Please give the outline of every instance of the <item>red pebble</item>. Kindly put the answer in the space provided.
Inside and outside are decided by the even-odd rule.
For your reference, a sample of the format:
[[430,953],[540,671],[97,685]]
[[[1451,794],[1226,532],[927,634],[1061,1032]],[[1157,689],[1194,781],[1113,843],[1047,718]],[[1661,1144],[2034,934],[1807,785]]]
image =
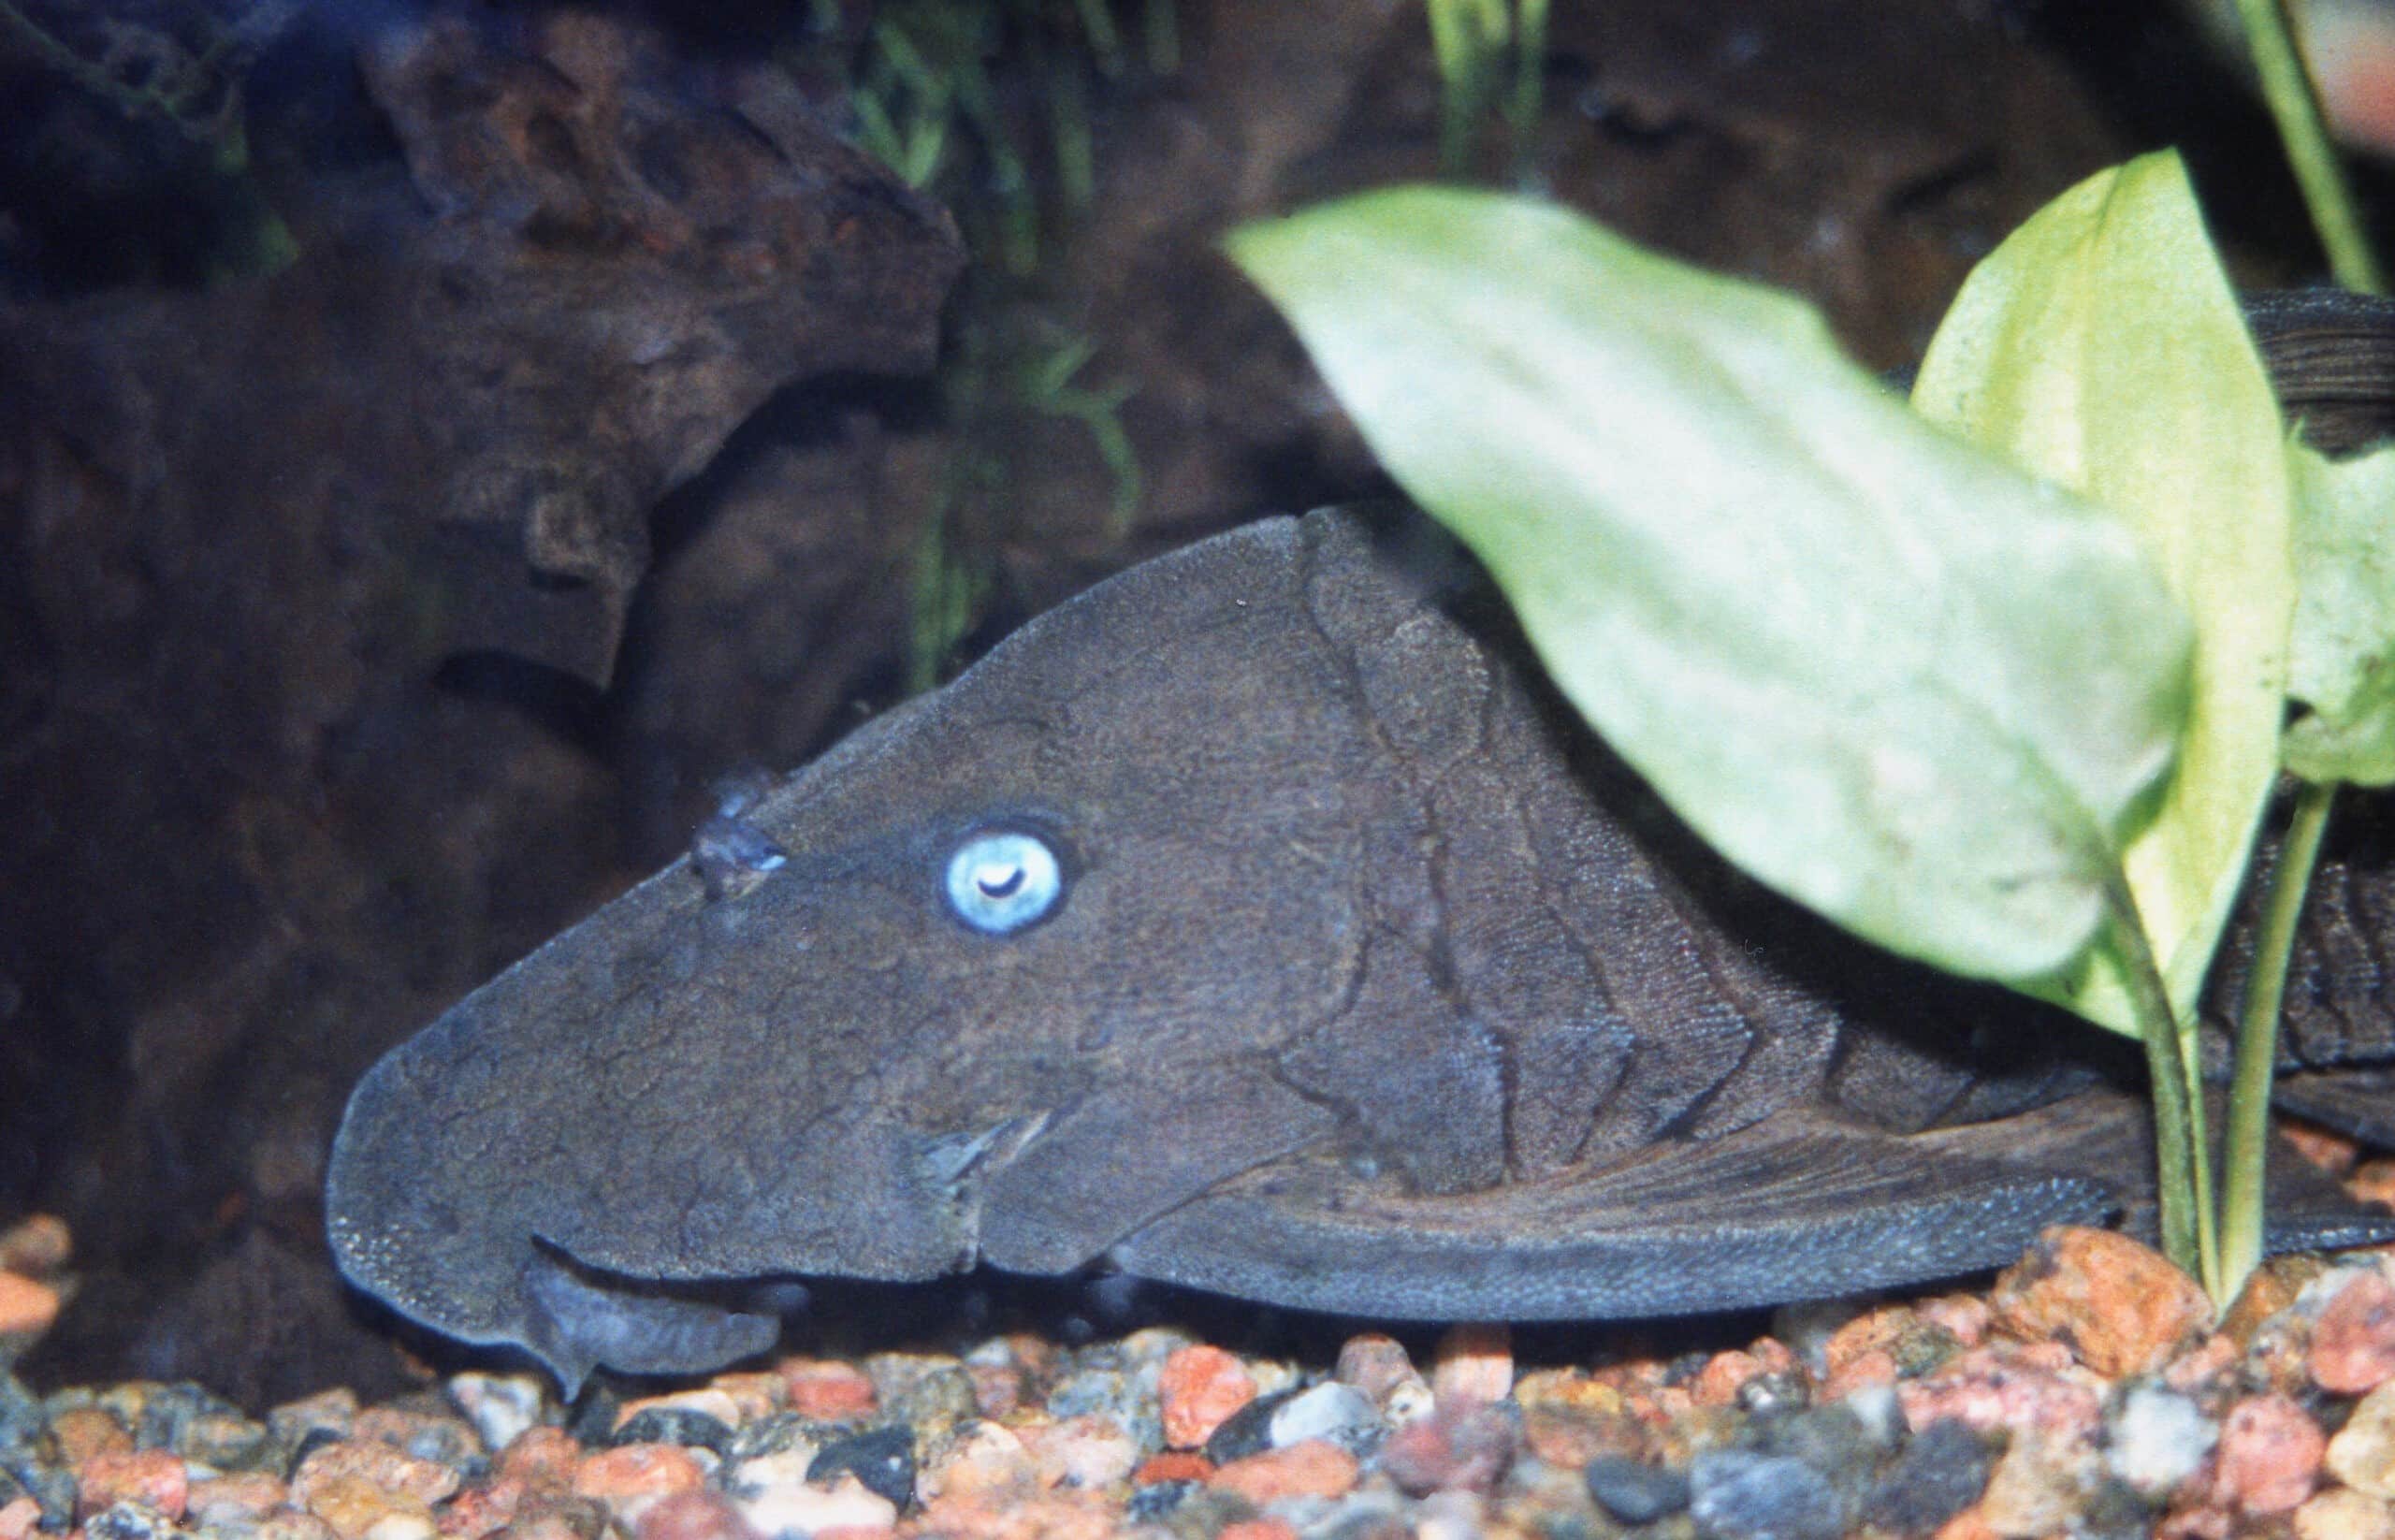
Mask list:
[[1297,1532],[1285,1521],[1277,1518],[1266,1518],[1231,1523],[1218,1532],[1217,1540],[1296,1540]]
[[187,1507],[189,1482],[183,1460],[167,1450],[155,1449],[138,1451],[111,1451],[95,1454],[84,1461],[78,1473],[78,1516],[87,1518],[123,1501],[134,1502],[170,1519],[181,1518]]
[[528,1429],[511,1441],[501,1454],[495,1467],[497,1475],[515,1478],[530,1489],[563,1489],[570,1485],[582,1450],[573,1436],[560,1428],[539,1426]]
[[2252,1515],[2285,1513],[2300,1505],[2313,1491],[2326,1450],[2326,1437],[2301,1406],[2284,1395],[2269,1394],[2243,1398],[2231,1406],[2224,1420],[2216,1455],[2215,1503]]
[[2005,1431],[2035,1427],[2063,1445],[2091,1438],[2101,1420],[2102,1400],[2094,1388],[2072,1378],[2068,1349],[2049,1342],[2014,1348],[1970,1349],[1923,1379],[1899,1382],[1895,1391],[1909,1426],[1917,1433],[1938,1420],[1957,1419],[1981,1431]]
[[1417,1497],[1440,1489],[1465,1489],[1485,1492],[1494,1488],[1511,1467],[1517,1449],[1513,1420],[1492,1408],[1479,1407],[1458,1417],[1444,1411],[1395,1431],[1383,1446],[1380,1456],[1381,1469],[1404,1491]]
[[2212,1322],[2213,1310],[2200,1286],[2155,1250],[2117,1232],[2061,1225],[2045,1229],[2022,1261],[2000,1275],[1991,1300],[1996,1328],[2029,1342],[2050,1339],[2068,1345],[2082,1361],[2103,1375],[2114,1378],[2156,1370]]
[[2320,1387],[2340,1394],[2363,1396],[2395,1375],[2395,1286],[2374,1270],[2357,1275],[2341,1287],[2323,1310],[2313,1330],[2310,1358],[2310,1375]]
[[658,1500],[641,1514],[635,1529],[637,1540],[755,1540],[754,1532],[729,1500],[720,1493],[707,1490],[675,1491]]
[[792,1358],[783,1360],[777,1367],[784,1379],[791,1409],[807,1417],[826,1421],[850,1420],[871,1415],[877,1407],[876,1394],[870,1380],[855,1366],[836,1361]]
[[1259,1506],[1286,1498],[1304,1497],[1329,1499],[1343,1496],[1355,1487],[1360,1471],[1356,1456],[1324,1440],[1307,1439],[1280,1448],[1269,1450],[1224,1464],[1207,1480],[1210,1487],[1236,1494]]
[[1753,1355],[1743,1351],[1732,1350],[1715,1354],[1705,1365],[1689,1387],[1692,1400],[1699,1408],[1727,1406],[1735,1401],[1738,1391],[1749,1380],[1764,1373],[1764,1366]]
[[1133,1474],[1132,1481],[1135,1486],[1148,1486],[1165,1482],[1189,1480],[1203,1481],[1217,1469],[1212,1461],[1195,1452],[1168,1451],[1147,1458]]
[[663,1496],[701,1489],[706,1475],[692,1454],[678,1446],[657,1443],[637,1443],[602,1449],[586,1456],[574,1473],[573,1489],[577,1495],[602,1500],[622,1516],[634,1516]]
[[1162,1366],[1158,1386],[1167,1446],[1185,1450],[1199,1446],[1227,1420],[1256,1396],[1256,1384],[1236,1357],[1214,1346],[1195,1345],[1173,1350]]

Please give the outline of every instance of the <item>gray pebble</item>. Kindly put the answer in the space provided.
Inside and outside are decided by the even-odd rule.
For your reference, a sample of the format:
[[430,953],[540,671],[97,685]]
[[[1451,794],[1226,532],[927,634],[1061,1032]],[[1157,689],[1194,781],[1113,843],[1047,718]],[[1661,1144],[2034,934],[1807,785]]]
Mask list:
[[1935,1422],[1919,1433],[1894,1460],[1865,1502],[1863,1515],[1871,1525],[1898,1535],[1928,1535],[1983,1495],[1996,1460],[1992,1446],[1966,1424],[1951,1419]]
[[1602,1456],[1590,1461],[1583,1472],[1590,1495],[1605,1513],[1623,1524],[1643,1525],[1685,1509],[1691,1500],[1689,1479],[1680,1473],[1618,1456]]
[[1700,1533],[1725,1540],[1838,1540],[1846,1529],[1846,1505],[1827,1477],[1795,1457],[1731,1449],[1702,1453],[1691,1462],[1690,1512]]
[[1283,1447],[1310,1439],[1324,1439],[1362,1459],[1373,1453],[1385,1440],[1389,1430],[1371,1398],[1354,1387],[1331,1381],[1294,1395],[1271,1413],[1269,1440],[1273,1447]]
[[174,1526],[161,1515],[152,1509],[128,1502],[120,1502],[91,1518],[83,1526],[83,1534],[90,1540],[167,1540],[174,1534]]

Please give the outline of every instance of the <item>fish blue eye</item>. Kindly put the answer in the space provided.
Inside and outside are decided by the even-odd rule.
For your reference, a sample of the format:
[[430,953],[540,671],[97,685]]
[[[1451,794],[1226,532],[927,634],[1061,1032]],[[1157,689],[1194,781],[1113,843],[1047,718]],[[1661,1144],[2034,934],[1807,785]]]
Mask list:
[[1034,835],[1011,830],[980,833],[965,840],[951,857],[946,870],[945,892],[952,911],[968,926],[990,935],[1005,935],[1030,925],[1052,911],[1063,894],[1062,870],[1052,850]]

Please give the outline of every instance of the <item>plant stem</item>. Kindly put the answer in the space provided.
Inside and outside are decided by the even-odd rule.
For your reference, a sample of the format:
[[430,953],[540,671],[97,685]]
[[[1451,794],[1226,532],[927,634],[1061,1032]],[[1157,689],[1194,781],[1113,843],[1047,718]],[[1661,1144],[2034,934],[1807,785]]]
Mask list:
[[2384,279],[2354,203],[2350,186],[2326,130],[2315,86],[2295,45],[2286,11],[2286,0],[2237,0],[2241,21],[2269,107],[2336,279],[2344,286],[2373,294],[2385,292]]
[[2225,1153],[2225,1185],[2221,1242],[2224,1285],[2233,1294],[2259,1260],[2263,1250],[2264,1174],[2270,1096],[2286,976],[2296,928],[2324,834],[2334,792],[2333,785],[2304,782],[2298,793],[2289,826],[2274,864],[2241,1002]]
[[1542,108],[1548,0],[1518,0],[1515,21],[1516,73],[1509,112],[1517,171],[1527,168],[1531,161],[1535,137]]
[[2200,1087],[2126,879],[2116,872],[2107,890],[2110,942],[2122,965],[2131,1008],[2146,1053],[2155,1112],[2158,1222],[2163,1252],[2173,1263],[2203,1283],[2208,1294],[2218,1303],[2218,1252]]

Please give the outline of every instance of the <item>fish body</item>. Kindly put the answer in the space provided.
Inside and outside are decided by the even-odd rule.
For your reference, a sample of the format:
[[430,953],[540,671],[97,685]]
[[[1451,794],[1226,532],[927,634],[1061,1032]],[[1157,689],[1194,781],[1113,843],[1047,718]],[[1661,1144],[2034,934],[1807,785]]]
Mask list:
[[[2043,1225],[2137,1217],[2152,1163],[2113,1040],[2007,992],[1957,982],[1870,948],[1744,879],[1709,853],[1552,695],[1492,593],[1420,524],[1330,512],[1251,525],[1135,568],[1030,623],[953,683],[868,725],[744,812],[731,838],[665,870],[481,988],[373,1068],[356,1090],[332,1155],[327,1229],[346,1275],[408,1317],[462,1340],[528,1348],[573,1386],[598,1363],[636,1372],[706,1369],[769,1345],[777,1323],[718,1303],[702,1285],[790,1275],[912,1281],[978,1266],[1052,1275],[1104,1263],[1139,1275],[1286,1305],[1401,1319],[1540,1319],[1689,1314],[1917,1283],[2010,1261]],[[2353,1016],[2296,1039],[2297,1058],[2322,1071],[2395,1042],[2369,977],[2315,949],[2310,991]],[[2281,1242],[2332,1243],[2395,1230],[2287,1172],[2275,1207]]]

